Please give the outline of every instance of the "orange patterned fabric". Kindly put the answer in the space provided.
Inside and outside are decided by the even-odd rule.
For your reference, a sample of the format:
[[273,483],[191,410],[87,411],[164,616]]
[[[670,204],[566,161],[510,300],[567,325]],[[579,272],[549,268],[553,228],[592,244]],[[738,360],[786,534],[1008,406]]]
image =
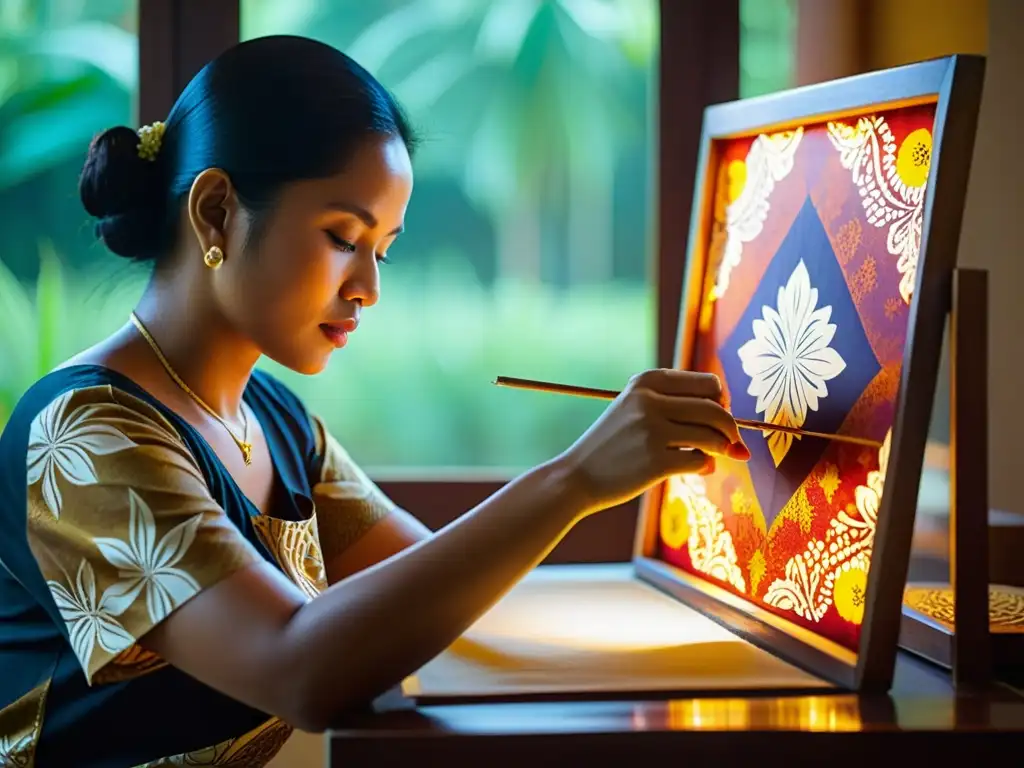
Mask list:
[[688,367],[715,372],[722,378],[727,406],[739,417],[876,439],[881,450],[780,433],[743,432],[753,456],[748,464],[719,458],[714,475],[675,477],[666,483],[660,514],[659,557],[851,649],[857,650],[877,515],[883,486],[921,239],[924,201],[930,162],[934,104],[811,124],[789,131],[720,142],[714,154],[716,179],[708,255],[698,333]]

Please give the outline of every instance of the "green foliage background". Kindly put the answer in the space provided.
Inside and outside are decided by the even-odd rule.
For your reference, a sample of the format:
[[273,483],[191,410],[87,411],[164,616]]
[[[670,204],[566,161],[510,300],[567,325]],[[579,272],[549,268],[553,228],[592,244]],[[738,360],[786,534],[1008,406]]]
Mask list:
[[[383,278],[383,299],[324,375],[304,378],[266,362],[307,400],[361,463],[378,471],[514,471],[548,458],[574,440],[600,412],[600,403],[498,389],[490,383],[499,374],[572,381],[602,387],[619,387],[635,372],[654,363],[654,293],[650,286],[653,88],[658,32],[655,0],[242,0],[243,38],[281,32],[312,36],[347,50],[397,92],[426,138],[406,234]],[[0,8],[0,428],[24,390],[56,364],[123,325],[148,276],[113,258],[94,242],[77,198],[77,175],[92,135],[114,124],[132,124],[137,82],[137,8],[134,0],[5,0]],[[743,0],[743,96],[788,86],[791,68],[792,0]]]

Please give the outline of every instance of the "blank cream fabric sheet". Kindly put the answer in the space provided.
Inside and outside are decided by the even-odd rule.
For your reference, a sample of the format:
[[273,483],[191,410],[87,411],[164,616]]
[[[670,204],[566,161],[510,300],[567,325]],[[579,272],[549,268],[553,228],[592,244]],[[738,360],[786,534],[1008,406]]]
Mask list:
[[419,699],[520,697],[532,695],[610,692],[708,692],[829,689],[831,685],[782,661],[742,639],[687,606],[636,579],[630,564],[542,567],[533,571],[450,647],[403,683],[404,695]]

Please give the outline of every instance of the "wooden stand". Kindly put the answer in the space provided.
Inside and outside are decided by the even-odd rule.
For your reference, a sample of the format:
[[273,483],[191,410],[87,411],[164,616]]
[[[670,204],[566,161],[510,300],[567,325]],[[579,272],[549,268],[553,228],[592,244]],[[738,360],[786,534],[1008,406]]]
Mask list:
[[[951,384],[950,393],[951,434],[950,441],[949,585],[909,585],[901,623],[900,644],[904,648],[951,669],[954,684],[961,688],[985,688],[992,680],[992,640],[989,615],[988,480],[988,273],[978,269],[955,269],[953,276],[950,313]],[[948,605],[949,592],[952,598],[952,622],[941,608]]]

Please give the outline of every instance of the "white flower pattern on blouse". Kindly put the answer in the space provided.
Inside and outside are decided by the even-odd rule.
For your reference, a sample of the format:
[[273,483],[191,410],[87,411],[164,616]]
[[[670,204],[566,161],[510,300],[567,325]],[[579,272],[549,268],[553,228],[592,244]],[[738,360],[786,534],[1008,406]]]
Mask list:
[[28,768],[30,764],[30,756],[29,751],[32,745],[32,733],[24,735],[10,737],[0,734],[0,768]]
[[202,515],[194,515],[171,529],[158,542],[156,536],[156,523],[152,512],[146,503],[133,489],[129,489],[129,535],[127,541],[108,537],[95,537],[94,542],[106,560],[117,568],[120,581],[110,586],[104,593],[104,603],[114,615],[119,615],[129,608],[141,592],[145,590],[146,604],[150,619],[155,624],[161,622],[176,608],[200,591],[200,585],[192,575],[176,566],[186,554],[194,540]]
[[62,497],[57,481],[58,475],[77,486],[96,482],[95,466],[91,455],[105,455],[133,447],[135,443],[113,426],[90,418],[94,409],[87,405],[74,408],[69,414],[65,413],[74,391],[69,391],[58,398],[37,417],[31,425],[27,455],[27,482],[30,486],[42,480],[42,494],[47,507],[56,519],[60,516]]
[[106,593],[97,602],[97,590],[95,573],[89,562],[83,559],[80,563],[74,584],[69,589],[59,582],[50,579],[47,583],[57,607],[68,628],[70,643],[83,668],[88,669],[92,656],[97,645],[113,656],[132,646],[135,640],[129,632],[114,618],[105,602]]

